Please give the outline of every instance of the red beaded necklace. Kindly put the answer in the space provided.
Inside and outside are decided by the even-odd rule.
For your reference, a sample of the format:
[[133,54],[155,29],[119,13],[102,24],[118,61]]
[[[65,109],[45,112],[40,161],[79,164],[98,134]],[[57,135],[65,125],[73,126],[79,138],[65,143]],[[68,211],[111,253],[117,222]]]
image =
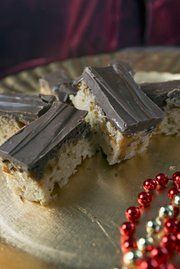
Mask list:
[[[123,223],[120,228],[121,238],[121,247],[123,254],[123,260],[124,268],[157,269],[174,269],[175,267],[170,261],[172,257],[180,252],[180,222],[179,218],[180,200],[180,172],[175,172],[170,179],[165,174],[161,173],[156,176],[155,179],[146,179],[143,184],[144,191],[138,194],[138,200],[137,198],[139,206],[131,206],[126,210],[125,215],[128,221]],[[138,221],[142,214],[144,207],[149,207],[153,198],[153,191],[165,188],[170,181],[174,185],[169,189],[168,194],[170,201],[169,205],[160,208],[158,217],[154,220],[147,221],[146,227],[147,235],[145,238],[135,239],[135,229]]]

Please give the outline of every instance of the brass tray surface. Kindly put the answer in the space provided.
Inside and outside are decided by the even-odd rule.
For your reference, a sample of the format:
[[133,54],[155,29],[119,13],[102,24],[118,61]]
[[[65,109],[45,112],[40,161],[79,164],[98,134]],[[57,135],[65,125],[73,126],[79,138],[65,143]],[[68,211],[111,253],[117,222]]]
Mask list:
[[[85,161],[72,178],[67,186],[62,189],[59,198],[47,208],[27,201],[23,202],[8,189],[1,173],[0,206],[0,233],[1,237],[0,246],[0,269],[17,269],[25,268],[42,269],[50,268],[71,269],[75,268],[80,269],[107,269],[118,268],[121,263],[121,254],[119,248],[119,234],[118,225],[125,220],[124,211],[129,206],[135,204],[137,195],[140,191],[143,180],[148,177],[152,177],[160,171],[170,174],[174,171],[180,169],[179,156],[180,138],[172,137],[156,136],[152,140],[147,152],[135,157],[135,158],[114,166],[109,167],[103,155],[99,154],[91,159]],[[23,91],[22,88],[30,92],[37,91],[37,78],[46,73],[61,67],[66,68],[71,75],[78,76],[84,66],[94,64],[99,65],[107,64],[115,58],[131,61],[137,71],[150,71],[146,73],[139,72],[138,80],[158,80],[171,78],[171,74],[160,74],[156,72],[180,73],[180,50],[161,50],[126,50],[110,55],[104,55],[70,60],[41,67],[6,78],[0,82],[0,90],[11,89],[15,91]],[[150,210],[148,209],[140,222],[138,233],[139,236],[144,234],[144,223],[157,214],[157,206],[165,202],[165,194],[161,194],[155,200]]]

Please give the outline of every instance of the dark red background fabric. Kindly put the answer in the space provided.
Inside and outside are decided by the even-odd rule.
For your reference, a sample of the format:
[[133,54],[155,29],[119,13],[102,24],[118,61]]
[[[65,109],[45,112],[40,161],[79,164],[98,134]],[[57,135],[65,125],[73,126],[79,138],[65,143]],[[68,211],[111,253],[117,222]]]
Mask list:
[[145,44],[150,45],[180,45],[180,1],[178,0],[152,0],[146,2],[147,8],[146,7],[147,13],[147,22],[146,35]]
[[180,4],[180,0],[74,0],[55,0],[51,1],[45,0],[1,0],[0,7],[0,76],[16,71],[42,64],[55,60],[61,60],[66,58],[84,55],[90,55],[105,52],[111,52],[127,46],[166,45],[180,45],[180,21],[179,17]]

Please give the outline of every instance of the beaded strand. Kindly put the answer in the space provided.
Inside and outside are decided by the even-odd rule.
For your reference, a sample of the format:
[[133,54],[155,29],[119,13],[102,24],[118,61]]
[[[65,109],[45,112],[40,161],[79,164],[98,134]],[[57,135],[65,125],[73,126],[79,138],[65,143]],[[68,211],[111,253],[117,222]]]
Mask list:
[[[180,172],[175,172],[170,179],[163,173],[158,174],[154,179],[146,179],[143,184],[144,192],[139,193],[137,201],[139,205],[130,207],[125,211],[125,215],[128,220],[122,224],[120,228],[121,238],[121,249],[123,253],[123,268],[155,269],[175,269],[175,266],[170,261],[172,257],[180,252],[180,222],[179,218],[180,200]],[[171,182],[173,186],[168,191],[168,196],[170,200],[169,204],[160,208],[159,211],[158,216],[153,220],[148,221],[146,225],[146,234],[145,238],[135,239],[135,232],[137,223],[141,216],[144,208],[149,207],[153,199],[153,192],[164,188]]]

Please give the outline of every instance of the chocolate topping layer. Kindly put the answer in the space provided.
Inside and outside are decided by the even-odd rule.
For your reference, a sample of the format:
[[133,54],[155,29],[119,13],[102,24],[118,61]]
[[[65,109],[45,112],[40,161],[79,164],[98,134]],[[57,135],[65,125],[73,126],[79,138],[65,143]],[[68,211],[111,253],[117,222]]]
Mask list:
[[67,102],[69,97],[69,95],[75,95],[77,92],[76,88],[72,85],[72,81],[68,82],[70,83],[62,83],[55,86],[53,90],[55,95],[57,96],[59,101],[63,102]]
[[180,106],[180,80],[176,80],[172,81],[168,81],[159,83],[144,83],[140,85],[140,86],[144,93],[146,93],[148,97],[152,99],[158,106],[163,107],[168,103],[176,106]]
[[46,112],[50,107],[55,100],[56,99],[52,96],[38,95],[37,96],[33,95],[15,94],[8,94],[2,93],[4,94],[0,94],[0,115],[9,115],[26,124],[34,120]]
[[[129,73],[130,73],[133,77],[135,73],[131,66],[126,62],[120,61],[113,61],[112,63],[107,66],[111,66],[114,68],[115,72],[117,72],[118,74],[119,67],[121,71],[121,66],[124,65],[127,69]],[[76,87],[83,79],[83,75],[80,75],[80,76],[73,80],[72,85],[74,85]]]
[[108,119],[113,122],[116,127],[122,132],[131,134],[139,131],[151,129],[153,127],[159,122],[163,119],[163,113],[159,107],[154,103],[141,91],[126,67],[122,64],[118,63],[118,73],[115,67],[111,66],[100,68],[86,67],[83,73],[83,78],[86,83],[95,97],[97,103],[103,110]]
[[53,106],[42,116],[22,129],[3,144],[0,148],[0,155],[4,161],[9,161],[16,165],[18,165],[22,168],[28,171],[32,172],[36,179],[41,178],[45,165],[49,159],[56,155],[57,151],[63,144],[71,139],[77,139],[80,137],[84,137],[89,131],[89,126],[85,123],[84,118],[87,112],[78,110],[73,107],[69,105],[58,102],[55,102]]
[[74,95],[76,93],[76,89],[75,88],[72,84],[73,82],[71,78],[66,74],[64,70],[58,70],[60,71],[53,72],[49,74],[48,74],[41,79],[40,80],[40,86],[48,88],[51,93],[56,96],[59,101],[63,102],[67,102],[68,100],[69,95],[72,94]]
[[60,69],[60,70],[52,72],[47,74],[39,80],[43,80],[47,82],[51,90],[54,86],[60,83],[64,82],[68,82],[70,79],[70,78],[67,74],[63,69]]
[[129,63],[122,61],[115,61],[111,63],[110,66],[112,65],[116,72],[118,73],[120,72],[121,74],[121,69],[122,65],[124,65],[128,71],[133,77],[135,73],[135,72]]

